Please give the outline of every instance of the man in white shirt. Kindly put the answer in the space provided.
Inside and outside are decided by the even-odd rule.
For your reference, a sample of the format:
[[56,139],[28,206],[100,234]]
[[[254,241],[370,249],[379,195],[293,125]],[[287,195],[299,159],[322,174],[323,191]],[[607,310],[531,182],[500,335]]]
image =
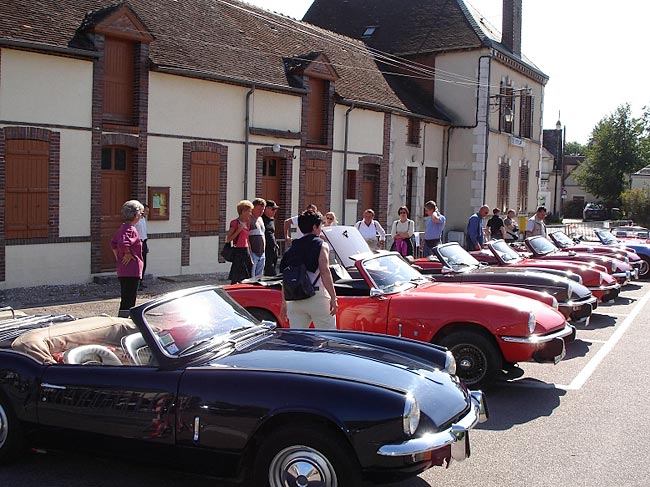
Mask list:
[[386,233],[381,224],[374,219],[374,210],[368,209],[364,211],[363,219],[354,224],[368,244],[371,250],[383,249],[386,238]]
[[249,229],[249,247],[253,265],[251,274],[252,278],[263,274],[265,265],[265,228],[262,216],[267,202],[261,198],[256,198],[253,202],[253,208],[251,212]]
[[547,232],[545,224],[544,219],[547,215],[547,209],[543,206],[539,206],[535,214],[528,220],[525,231],[525,237],[535,236],[540,235],[547,238]]
[[149,252],[147,241],[148,240],[147,231],[147,219],[150,212],[150,208],[148,204],[144,204],[144,211],[139,221],[134,225],[137,231],[142,244],[143,267],[142,274],[142,278],[140,281],[139,288],[142,289],[146,288],[143,281],[145,274],[147,263],[147,255]]
[[[289,218],[284,221],[284,228],[285,248],[288,248],[291,244],[292,237],[291,234],[291,230],[292,226],[296,226],[296,234],[294,238],[296,240],[300,238],[304,235],[298,226],[298,214]],[[317,214],[318,211],[316,205],[310,204],[306,207],[305,211],[310,210]]]

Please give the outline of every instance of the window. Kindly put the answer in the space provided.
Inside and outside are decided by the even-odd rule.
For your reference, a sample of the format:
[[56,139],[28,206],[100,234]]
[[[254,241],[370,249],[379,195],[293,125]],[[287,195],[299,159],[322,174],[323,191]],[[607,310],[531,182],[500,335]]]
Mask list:
[[364,31],[361,38],[362,40],[366,40],[370,38],[375,32],[378,27],[379,26],[367,26]]
[[347,182],[346,195],[346,199],[358,199],[357,188],[357,170],[347,170]]
[[520,115],[520,137],[533,138],[533,103],[534,99],[529,91],[522,94],[521,98]]
[[[424,193],[424,197],[423,208],[425,203],[430,200],[438,202],[438,195],[437,191],[438,187],[438,168],[432,167],[426,167],[425,170]],[[426,216],[426,213],[423,214]]]
[[310,91],[307,96],[308,100],[308,110],[307,143],[315,145],[326,145],[327,143],[329,108],[328,100],[329,94],[329,82],[321,79],[310,77],[309,82]]
[[6,141],[6,150],[5,154],[6,162],[5,217],[5,238],[33,238],[48,237],[48,222],[49,208],[48,195],[49,173],[49,142],[36,140],[11,139]]
[[408,135],[407,142],[408,144],[419,145],[420,143],[420,120],[416,119],[410,118],[408,120]]
[[220,157],[218,153],[196,151],[191,153],[190,174],[190,232],[215,232],[219,231],[218,202],[220,182]]
[[514,119],[514,90],[512,86],[508,86],[502,82],[500,90],[500,112],[499,127],[500,131],[512,134],[513,133]]
[[105,41],[104,60],[104,93],[103,108],[104,118],[114,123],[127,124],[133,123],[134,117],[135,71],[135,44],[128,40],[115,38],[107,36]]
[[519,169],[519,180],[518,199],[517,204],[519,213],[526,213],[528,210],[528,201],[529,179],[529,163],[522,161],[521,165]]
[[500,157],[498,166],[497,185],[497,208],[499,208],[503,211],[507,211],[509,207],[510,176],[510,161]]

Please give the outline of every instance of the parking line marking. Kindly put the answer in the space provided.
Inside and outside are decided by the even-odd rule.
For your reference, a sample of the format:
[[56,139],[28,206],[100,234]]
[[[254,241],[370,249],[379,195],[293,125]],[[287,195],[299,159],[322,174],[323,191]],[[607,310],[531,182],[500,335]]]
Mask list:
[[583,386],[599,365],[611,351],[631,325],[641,310],[650,300],[650,292],[647,292],[643,298],[637,303],[632,311],[617,328],[610,338],[604,345],[573,380],[569,385],[555,385],[555,387],[569,391],[574,390],[578,390]]

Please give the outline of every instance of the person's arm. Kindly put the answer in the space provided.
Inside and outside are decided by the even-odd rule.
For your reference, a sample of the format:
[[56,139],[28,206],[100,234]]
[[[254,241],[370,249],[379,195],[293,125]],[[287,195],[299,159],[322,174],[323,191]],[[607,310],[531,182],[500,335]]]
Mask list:
[[226,243],[229,242],[234,241],[245,227],[246,225],[245,223],[238,220],[239,225],[235,226],[231,225],[228,233],[226,237]]
[[291,234],[290,232],[291,228],[292,220],[293,219],[289,218],[284,221],[284,237],[287,242],[287,246],[291,239]]
[[415,223],[414,221],[409,219],[408,222],[407,234],[408,234],[406,238],[409,238],[413,236],[415,232]]
[[531,220],[529,220],[526,225],[525,233],[525,237],[527,238],[531,236],[534,229],[534,222]]
[[329,246],[325,243],[323,243],[319,256],[318,263],[319,270],[323,284],[330,296],[330,314],[335,317],[338,307],[337,299],[332,276],[329,267]]
[[394,238],[399,237],[401,238],[399,234],[398,236],[397,230],[396,232],[398,220],[394,220],[391,227],[391,236]]
[[433,222],[439,223],[441,220],[441,215],[437,210],[433,212],[432,213],[431,218]]
[[379,248],[383,248],[386,238],[386,233],[380,223],[375,220],[375,224],[376,230],[379,235]]

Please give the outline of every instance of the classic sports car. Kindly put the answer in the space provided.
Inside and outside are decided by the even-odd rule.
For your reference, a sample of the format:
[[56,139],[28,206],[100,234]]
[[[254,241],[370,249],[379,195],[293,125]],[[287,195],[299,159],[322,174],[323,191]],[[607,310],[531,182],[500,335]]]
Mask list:
[[534,270],[515,270],[502,267],[488,266],[479,262],[468,252],[457,243],[453,242],[434,247],[434,255],[426,258],[420,258],[413,261],[421,270],[422,274],[433,274],[438,282],[449,282],[502,285],[548,293],[558,301],[559,309],[566,318],[587,322],[590,315],[597,305],[597,300],[586,287],[570,278]]
[[[560,312],[539,301],[486,287],[436,282],[419,272],[395,252],[370,253],[366,243],[354,227],[334,226],[323,228],[323,232],[336,251],[335,259],[339,262],[330,265],[338,298],[337,326],[341,329],[350,329],[394,335],[442,345],[450,349],[456,358],[458,376],[468,384],[485,384],[495,379],[502,371],[511,369],[516,362],[532,361],[557,363],[565,355],[565,343],[575,339],[575,328],[567,323]],[[224,287],[226,291],[238,302],[259,319],[274,320],[282,327],[289,327],[288,322],[279,321],[282,296],[281,277],[249,279],[243,283]]]
[[650,266],[650,246],[639,246],[642,252],[645,250],[645,258],[632,246],[619,243],[613,235],[606,230],[595,230],[594,233],[598,234],[599,231],[606,239],[608,232],[614,242],[608,244],[602,243],[602,245],[581,241],[577,243],[565,233],[561,231],[556,231],[549,234],[550,239],[552,240],[556,247],[565,252],[575,251],[576,252],[585,252],[605,255],[619,259],[627,257],[629,262],[636,268],[638,265],[638,273],[639,277],[647,276]]
[[616,237],[620,239],[635,239],[649,240],[645,243],[650,243],[650,233],[648,228],[637,226],[630,225],[628,226],[622,226],[611,229],[612,234]]
[[560,271],[572,273],[580,277],[581,283],[589,289],[593,296],[602,302],[612,301],[619,295],[620,287],[615,278],[607,273],[605,269],[599,265],[568,261],[538,259],[526,257],[512,248],[503,240],[496,240],[486,243],[486,249],[471,253],[478,261],[492,265],[505,266],[512,269],[519,268],[533,269],[554,272]]
[[541,236],[533,236],[525,239],[522,251],[531,253],[533,258],[547,260],[557,260],[579,262],[590,263],[602,266],[620,283],[624,285],[628,283],[633,279],[638,279],[638,268],[640,264],[635,268],[627,262],[614,258],[603,255],[597,255],[587,252],[562,252],[549,240]]
[[131,319],[102,316],[73,320],[70,316],[17,318],[0,321],[0,464],[19,454],[23,446],[54,443],[60,449],[70,437],[88,446],[122,452],[155,453],[161,465],[163,455],[175,458],[173,464],[223,477],[234,477],[256,486],[316,485],[327,487],[360,485],[362,479],[412,476],[430,467],[469,456],[468,430],[488,418],[486,404],[481,391],[468,391],[454,374],[454,357],[442,347],[380,335],[339,331],[277,329],[274,323],[259,323],[218,287],[206,286],[168,294],[131,309]]

